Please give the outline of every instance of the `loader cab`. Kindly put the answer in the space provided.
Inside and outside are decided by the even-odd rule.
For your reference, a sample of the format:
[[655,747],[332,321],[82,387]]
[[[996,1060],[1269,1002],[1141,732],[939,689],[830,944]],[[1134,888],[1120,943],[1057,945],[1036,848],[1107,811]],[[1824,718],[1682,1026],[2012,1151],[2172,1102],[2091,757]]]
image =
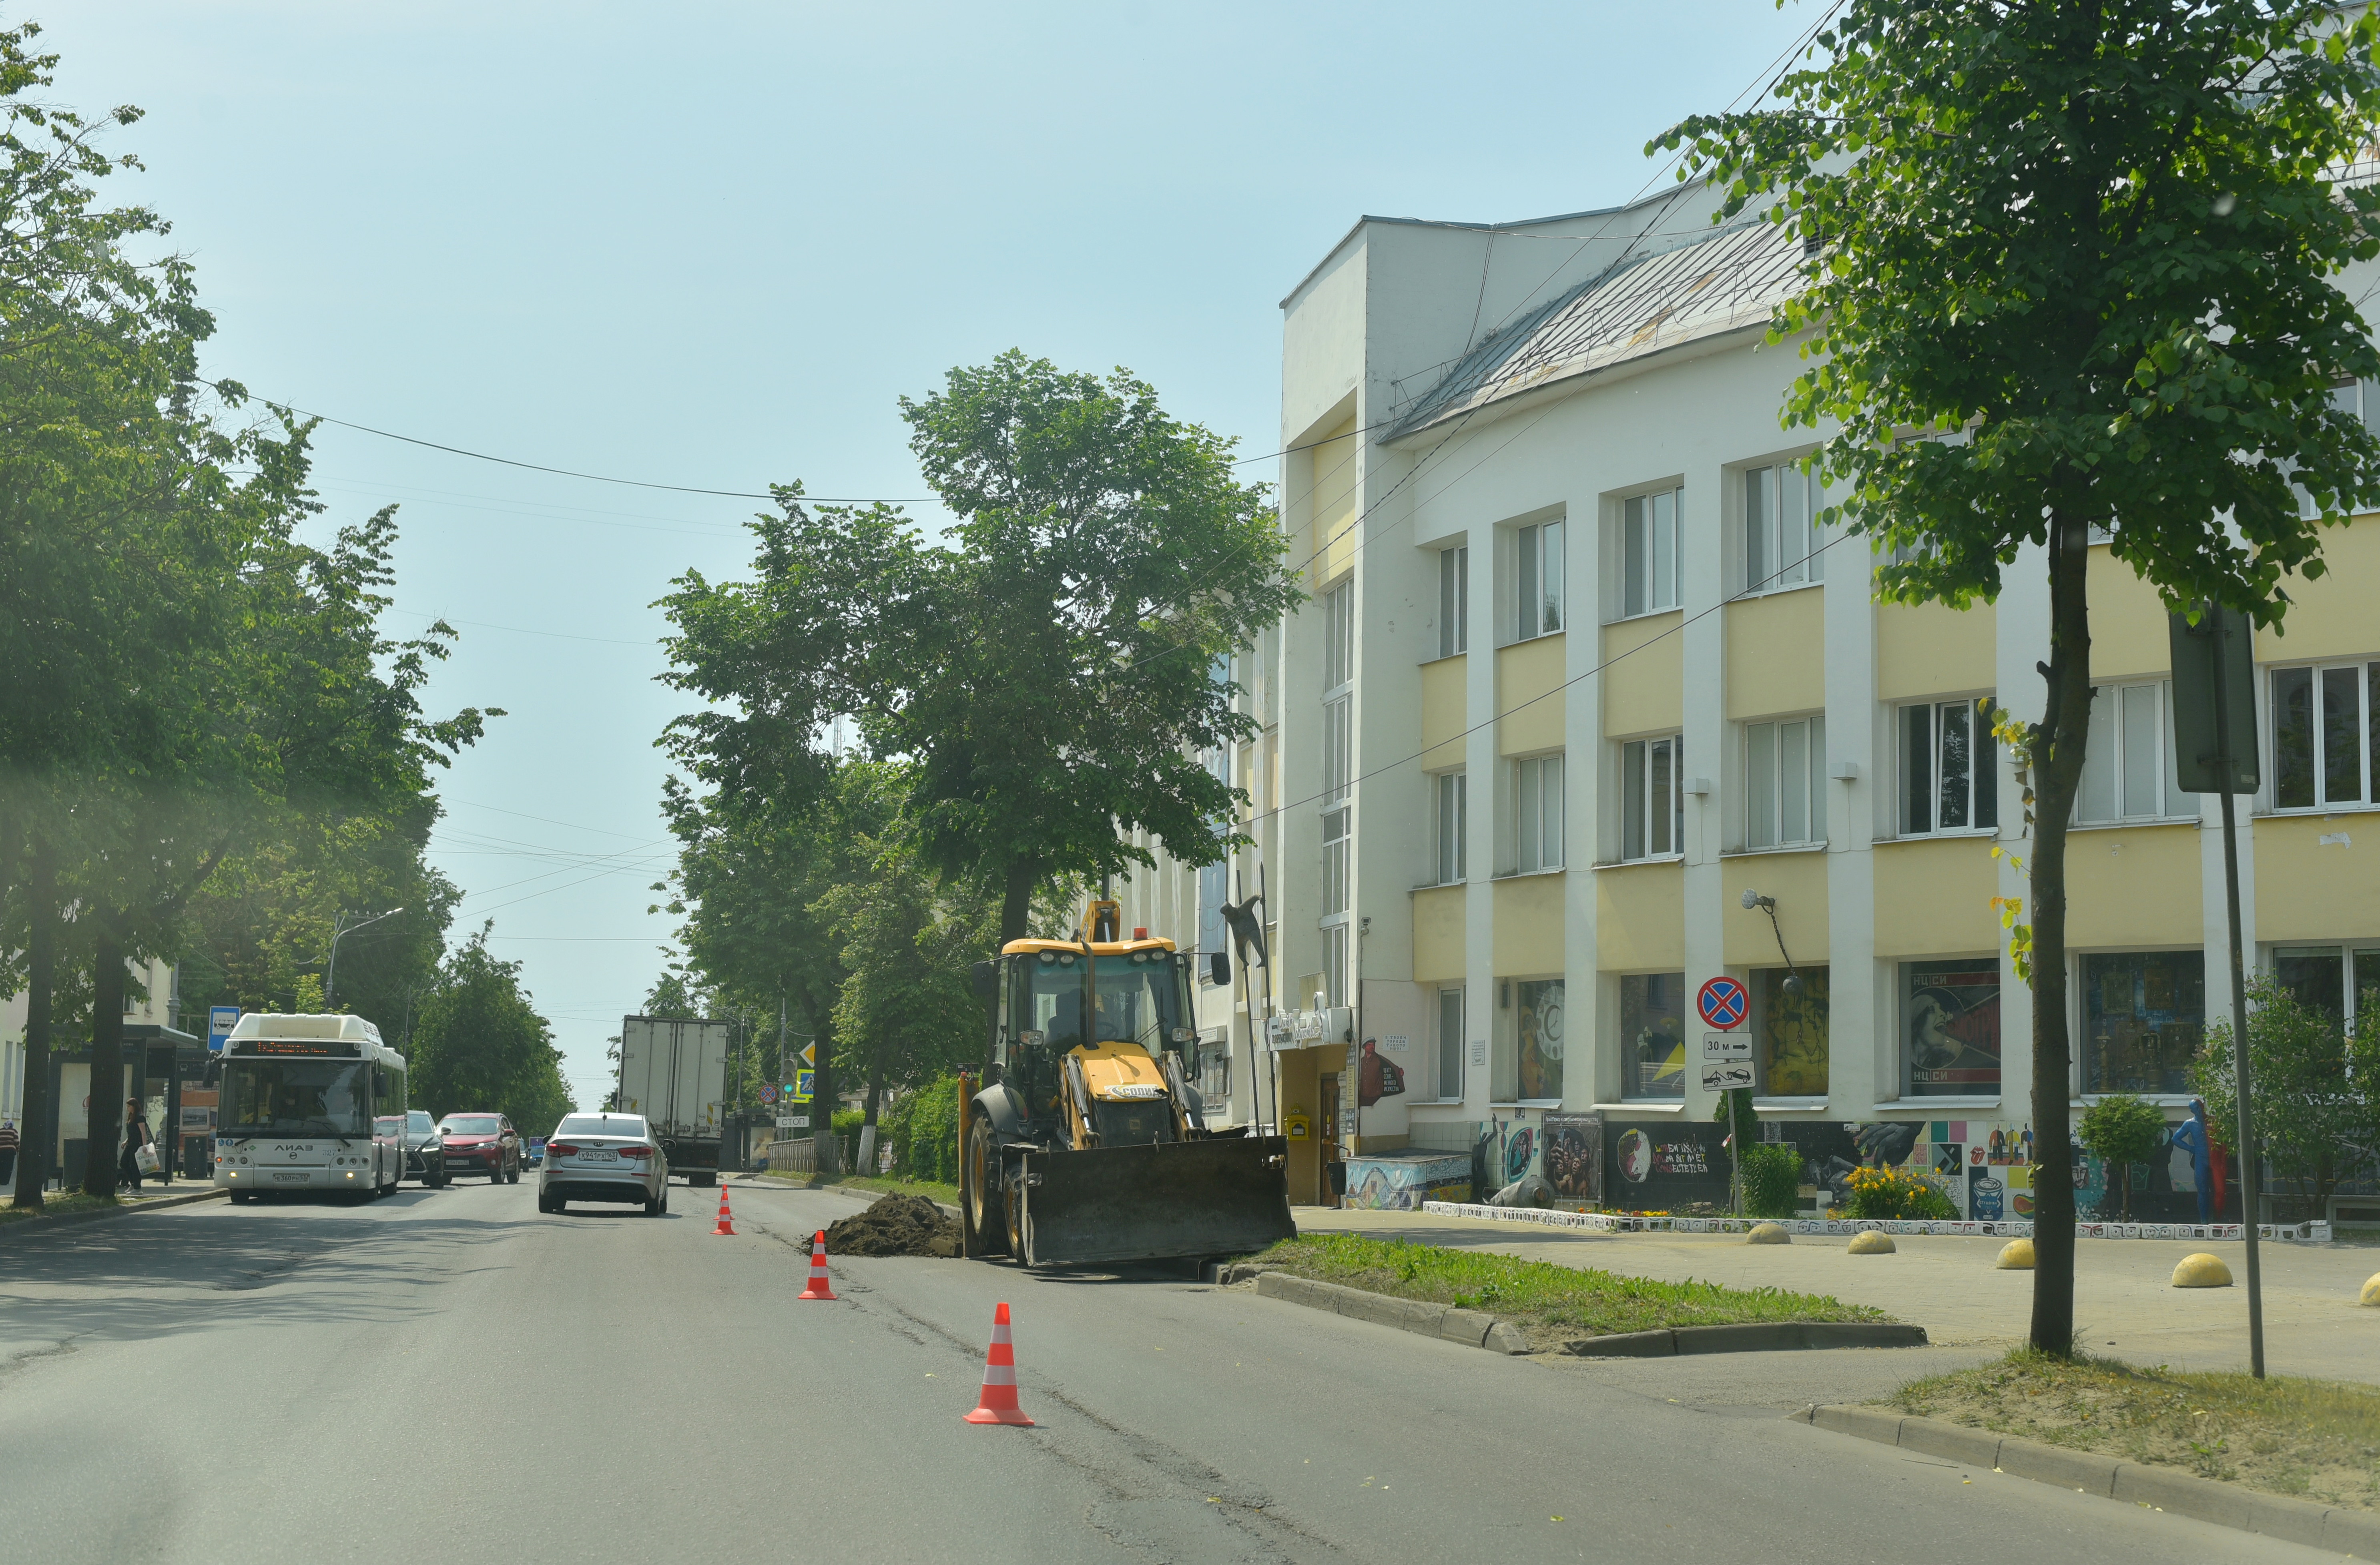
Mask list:
[[1186,1080],[1196,1076],[1188,966],[1168,940],[1067,942],[1027,939],[1008,943],[1000,959],[998,1053],[1002,1083],[1022,1098],[1028,1117],[1055,1130],[1062,1123],[1063,1060],[1074,1054],[1093,1080],[1089,1085],[1100,1101],[1130,1102],[1145,1089],[1161,1097],[1160,1057],[1174,1053]]

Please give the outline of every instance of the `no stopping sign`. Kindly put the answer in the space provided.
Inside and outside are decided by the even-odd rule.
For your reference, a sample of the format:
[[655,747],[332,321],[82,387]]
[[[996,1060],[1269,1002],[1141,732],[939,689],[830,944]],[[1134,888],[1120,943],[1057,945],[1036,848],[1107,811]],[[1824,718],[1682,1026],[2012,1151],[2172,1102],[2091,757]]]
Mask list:
[[1748,996],[1742,985],[1732,977],[1719,977],[1707,980],[1697,994],[1697,1010],[1706,1025],[1721,1031],[1730,1030],[1741,1025],[1748,1014]]

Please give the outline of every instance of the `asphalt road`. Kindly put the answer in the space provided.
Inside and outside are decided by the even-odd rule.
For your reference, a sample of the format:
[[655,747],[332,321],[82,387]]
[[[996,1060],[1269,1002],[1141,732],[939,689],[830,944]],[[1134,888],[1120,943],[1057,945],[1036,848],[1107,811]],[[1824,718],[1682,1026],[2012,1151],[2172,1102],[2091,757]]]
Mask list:
[[[665,1219],[598,1211],[543,1218],[524,1183],[416,1191],[370,1207],[202,1204],[0,1241],[0,1557],[32,1561],[319,1561],[370,1559],[958,1560],[1743,1559],[1834,1565],[1970,1551],[2042,1561],[2313,1560],[2312,1551],[1827,1434],[1646,1376],[1600,1380],[1172,1278],[1030,1277],[1002,1265],[929,1260],[837,1261],[838,1304],[796,1304],[808,1264],[794,1244],[856,1203],[835,1193],[737,1187],[737,1239],[711,1236],[715,1193],[676,1187]],[[1011,1302],[1027,1430],[969,1425],[995,1302]]]

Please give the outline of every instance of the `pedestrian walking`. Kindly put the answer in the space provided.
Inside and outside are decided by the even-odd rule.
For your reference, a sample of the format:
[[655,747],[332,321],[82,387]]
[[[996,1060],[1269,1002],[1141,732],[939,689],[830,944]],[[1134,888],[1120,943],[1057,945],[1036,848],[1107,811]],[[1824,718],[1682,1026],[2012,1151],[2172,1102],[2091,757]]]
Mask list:
[[152,1137],[137,1098],[128,1100],[128,1111],[119,1165],[119,1185],[128,1183],[136,1195],[141,1190],[144,1174],[138,1156],[141,1150],[152,1146]]
[[0,1118],[0,1190],[13,1187],[16,1162],[19,1145],[19,1136],[12,1119]]

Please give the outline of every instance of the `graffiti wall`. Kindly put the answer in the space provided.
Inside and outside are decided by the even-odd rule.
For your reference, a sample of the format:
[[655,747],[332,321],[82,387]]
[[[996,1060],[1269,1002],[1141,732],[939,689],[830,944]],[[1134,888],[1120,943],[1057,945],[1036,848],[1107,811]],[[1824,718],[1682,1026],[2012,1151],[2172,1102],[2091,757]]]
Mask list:
[[1722,1207],[1731,1203],[1731,1167],[1725,1145],[1727,1127],[1714,1122],[1678,1122],[1629,1123],[1616,1121],[1605,1124],[1604,1207],[1613,1210],[1682,1212],[1702,1204]]
[[[1804,1184],[1828,1192],[1836,1206],[1848,1203],[1848,1175],[1861,1166],[1906,1168],[1934,1176],[1967,1221],[2034,1218],[2034,1132],[2020,1122],[1946,1119],[1879,1121],[1852,1123],[1766,1121],[1762,1126],[1763,1140],[1792,1146],[1803,1158]],[[2201,1221],[2197,1181],[2188,1146],[2175,1146],[2170,1129],[2168,1141],[2150,1161],[2132,1166],[2131,1208],[2133,1220],[2151,1222]],[[2116,1220],[2122,1207],[2121,1177],[2072,1144],[2077,1216],[2086,1220]],[[2211,1220],[2239,1220],[2236,1172],[2225,1171],[2220,1199],[2209,1189]]]
[[1415,1149],[1369,1154],[1351,1159],[1345,1206],[1357,1208],[1418,1210],[1424,1201],[1468,1201],[1473,1199],[1472,1159],[1467,1153]]

